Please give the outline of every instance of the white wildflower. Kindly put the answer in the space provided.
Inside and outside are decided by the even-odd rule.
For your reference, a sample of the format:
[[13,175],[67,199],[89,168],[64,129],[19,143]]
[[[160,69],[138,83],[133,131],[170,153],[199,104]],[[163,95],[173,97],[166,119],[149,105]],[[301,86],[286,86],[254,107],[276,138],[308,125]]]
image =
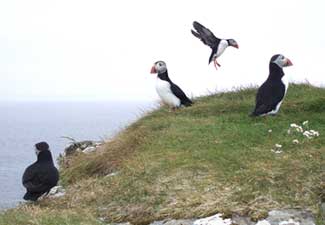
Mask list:
[[296,131],[302,133],[303,132],[303,128],[301,126],[297,126],[299,127],[296,127]]
[[295,139],[291,142],[294,144],[299,144],[299,140],[297,139]]
[[291,126],[289,127],[296,128],[299,126],[297,124],[293,123],[289,125]]
[[314,136],[318,136],[317,137],[319,136],[319,132],[314,130],[310,130],[309,132]]
[[310,131],[305,131],[304,133],[303,131],[303,136],[308,137],[306,138],[311,139],[313,135],[312,134]]
[[272,149],[270,150],[276,154],[279,154],[283,152],[282,150],[276,150]]
[[282,148],[282,145],[280,144],[275,144],[275,147],[278,148]]
[[309,121],[307,120],[303,122],[302,125],[304,126],[308,125]]
[[268,132],[271,133],[272,131],[272,129],[269,129]]

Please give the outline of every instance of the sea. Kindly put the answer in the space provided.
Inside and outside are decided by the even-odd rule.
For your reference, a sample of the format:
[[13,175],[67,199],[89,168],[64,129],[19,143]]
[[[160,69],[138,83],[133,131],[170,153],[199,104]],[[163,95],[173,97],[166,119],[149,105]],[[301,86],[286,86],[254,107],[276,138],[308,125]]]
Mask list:
[[56,159],[71,142],[67,137],[80,141],[86,140],[103,141],[112,137],[118,132],[147,112],[154,109],[156,107],[154,102],[144,101],[120,102],[116,101],[94,102],[0,102],[0,210],[14,207],[21,202],[25,191],[21,181],[22,175],[26,167],[36,161],[36,156],[34,150],[34,144],[41,141],[45,141],[49,143],[53,158]]

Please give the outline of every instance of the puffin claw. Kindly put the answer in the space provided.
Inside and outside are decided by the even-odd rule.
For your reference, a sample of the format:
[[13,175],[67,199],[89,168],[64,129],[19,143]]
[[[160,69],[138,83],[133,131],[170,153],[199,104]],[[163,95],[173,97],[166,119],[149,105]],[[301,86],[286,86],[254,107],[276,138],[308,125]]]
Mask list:
[[214,65],[217,71],[218,67],[217,66],[221,67],[219,66],[221,66],[217,61],[216,59],[214,62]]

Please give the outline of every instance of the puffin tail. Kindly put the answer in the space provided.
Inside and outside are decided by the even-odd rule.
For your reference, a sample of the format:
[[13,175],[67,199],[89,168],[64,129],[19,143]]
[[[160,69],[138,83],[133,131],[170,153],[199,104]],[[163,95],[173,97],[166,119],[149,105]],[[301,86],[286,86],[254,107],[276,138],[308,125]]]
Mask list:
[[188,107],[193,105],[193,102],[189,99],[188,99],[182,104],[186,107]]

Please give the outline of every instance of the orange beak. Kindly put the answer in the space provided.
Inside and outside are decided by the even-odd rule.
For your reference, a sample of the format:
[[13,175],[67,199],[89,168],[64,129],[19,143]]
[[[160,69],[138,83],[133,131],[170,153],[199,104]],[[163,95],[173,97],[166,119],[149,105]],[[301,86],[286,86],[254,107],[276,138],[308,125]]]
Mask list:
[[152,66],[150,73],[153,74],[157,73],[157,71],[155,67],[156,66]]
[[287,58],[286,66],[292,66],[293,64],[290,59]]

